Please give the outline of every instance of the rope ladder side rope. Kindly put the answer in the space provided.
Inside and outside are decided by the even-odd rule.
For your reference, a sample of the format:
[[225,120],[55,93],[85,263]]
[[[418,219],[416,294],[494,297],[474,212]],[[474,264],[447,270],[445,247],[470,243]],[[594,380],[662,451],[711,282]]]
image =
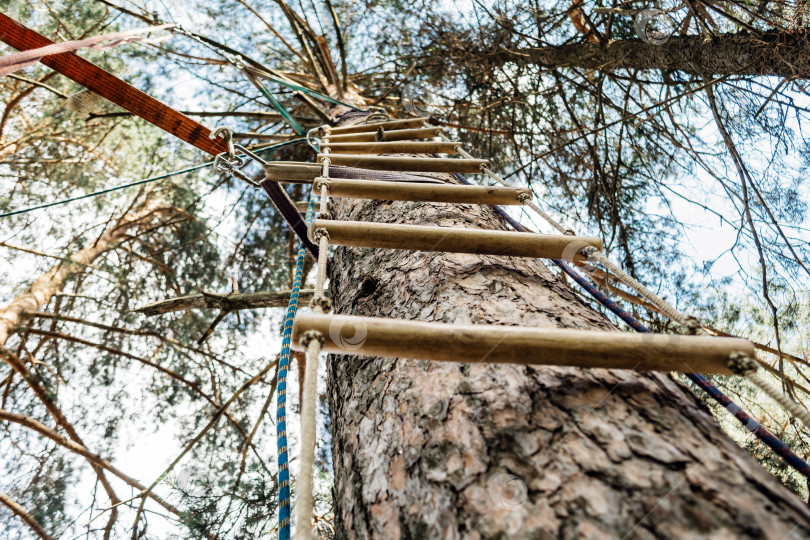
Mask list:
[[[683,327],[688,334],[701,335],[711,335],[703,327],[696,317],[684,314],[613,263],[598,250],[591,247],[583,247],[581,252],[590,262],[602,265],[607,271],[612,273],[622,282],[654,305],[669,318]],[[758,359],[745,355],[739,355],[729,358],[728,366],[736,374],[744,377],[781,406],[792,416],[800,420],[806,427],[810,429],[810,412],[805,408],[785,395],[777,388],[758,374]],[[555,229],[565,235],[575,235],[574,230],[565,228],[531,200],[527,199],[526,204]],[[480,171],[504,186],[511,185],[487,166],[482,166]],[[456,150],[467,158],[474,158],[460,146]],[[442,128],[439,137],[446,141],[450,141]]]
[[[300,463],[295,509],[296,517],[296,540],[310,540],[312,536],[312,516],[314,504],[314,459],[317,442],[317,389],[318,365],[321,349],[325,341],[324,335],[316,331],[310,331],[301,336],[300,342],[306,349],[306,366],[303,393],[301,400],[301,440]],[[318,241],[318,253],[316,284],[310,306],[314,313],[322,314],[331,311],[331,303],[325,294],[325,286],[327,266],[329,234],[325,229],[317,228],[312,233],[313,240]],[[322,171],[321,178],[328,180],[330,172],[329,143],[330,128],[326,127],[320,142]],[[327,181],[321,181],[313,184],[313,192],[320,191],[320,206],[317,219],[329,219],[328,208],[329,193]]]

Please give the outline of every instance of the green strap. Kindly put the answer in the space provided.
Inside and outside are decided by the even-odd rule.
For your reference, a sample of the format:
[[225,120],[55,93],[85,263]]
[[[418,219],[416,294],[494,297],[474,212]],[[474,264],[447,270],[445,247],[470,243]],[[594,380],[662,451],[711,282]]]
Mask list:
[[362,110],[354,106],[320,93],[292,83],[266,73],[262,73],[261,76],[281,85],[285,86],[289,88],[303,92],[313,97],[339,105],[345,106],[355,110]]
[[281,115],[284,119],[293,129],[298,135],[305,135],[306,131],[286,110],[282,105],[270,92],[263,84],[259,89],[263,96],[269,100],[271,104]]

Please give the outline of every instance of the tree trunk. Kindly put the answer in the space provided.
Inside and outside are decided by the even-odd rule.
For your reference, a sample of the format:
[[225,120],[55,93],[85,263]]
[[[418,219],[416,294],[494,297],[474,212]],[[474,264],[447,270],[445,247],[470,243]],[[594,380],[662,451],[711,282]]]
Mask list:
[[[335,477],[334,500],[338,538],[595,538],[614,537],[797,538],[810,536],[810,510],[722,432],[705,407],[669,375],[623,371],[473,363],[459,364],[402,359],[331,356],[328,362],[328,386]],[[330,289],[336,313],[442,322],[576,328],[616,332],[608,320],[582,302],[538,260],[489,256],[337,248],[330,262]],[[507,230],[503,221],[488,207],[461,205],[334,199],[329,210],[336,219]],[[484,358],[489,351],[470,351],[470,359]],[[435,175],[454,182],[449,175]]]
[[657,45],[644,42],[638,39],[616,40],[603,45],[598,43],[582,43],[526,49],[512,50],[503,49],[491,54],[480,53],[495,63],[511,62],[532,63],[550,67],[568,66],[589,69],[614,71],[618,69],[655,69],[676,70],[700,76],[739,74],[746,75],[810,78],[810,42],[805,31],[779,32],[774,31],[757,34],[745,32],[708,37],[691,35],[670,38],[665,44]]

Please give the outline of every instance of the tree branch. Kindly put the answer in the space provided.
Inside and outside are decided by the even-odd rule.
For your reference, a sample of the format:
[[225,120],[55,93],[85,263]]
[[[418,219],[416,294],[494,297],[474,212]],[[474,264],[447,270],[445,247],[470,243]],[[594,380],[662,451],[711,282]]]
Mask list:
[[20,505],[10,498],[7,494],[0,492],[0,503],[4,504],[8,508],[31,528],[42,540],[54,540],[36,520]]
[[551,67],[574,67],[599,70],[639,69],[676,70],[700,76],[737,74],[799,78],[810,78],[810,40],[804,31],[771,31],[760,33],[744,33],[722,34],[711,38],[693,35],[671,37],[664,45],[649,44],[637,39],[617,40],[604,45],[593,43],[580,43],[516,50],[480,51],[480,55],[487,60],[497,63],[513,62],[534,64]]
[[[205,292],[156,302],[136,309],[133,311],[149,316],[159,315],[177,311],[202,308],[209,309],[217,309],[225,311],[234,311],[248,309],[286,307],[289,302],[291,290],[265,292],[219,294]],[[314,291],[310,288],[299,291],[299,300],[305,302],[310,300]]]
[[[122,472],[101,456],[92,452],[83,445],[75,442],[33,419],[25,416],[0,409],[0,419],[27,427],[33,430],[63,447],[85,458],[92,463],[116,476],[130,486],[142,492],[146,489],[142,484]],[[151,493],[146,494],[170,512],[176,515],[180,515],[180,510],[160,497]]]

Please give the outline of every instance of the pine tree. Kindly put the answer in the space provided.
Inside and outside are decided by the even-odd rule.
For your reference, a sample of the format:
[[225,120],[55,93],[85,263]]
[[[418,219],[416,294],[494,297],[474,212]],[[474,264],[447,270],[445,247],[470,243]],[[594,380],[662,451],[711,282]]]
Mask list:
[[[314,91],[362,107],[383,105],[391,117],[428,111],[471,151],[556,203],[548,208],[582,231],[604,237],[613,259],[706,318],[718,331],[742,332],[767,343],[761,345],[792,396],[805,400],[800,321],[807,316],[792,298],[808,243],[794,238],[804,214],[799,177],[781,182],[749,174],[759,163],[749,153],[765,135],[784,145],[803,145],[784,113],[802,80],[768,81],[762,75],[803,77],[803,12],[793,5],[709,3],[669,11],[682,20],[664,45],[635,39],[635,7],[569,3],[476,5],[475,17],[441,12],[434,4],[324,2],[311,9],[277,0],[275,7],[254,6],[242,1],[188,7],[200,19],[158,49],[114,48],[115,53],[86,52],[94,61],[178,107],[227,124],[254,143],[290,141],[290,128],[228,60],[273,77],[266,85],[303,127],[364,120],[312,97]],[[47,220],[40,213],[13,216],[0,224],[13,283],[0,283],[0,536],[251,538],[278,534],[274,430],[270,426],[276,389],[278,315],[256,309],[284,307],[297,243],[264,195],[221,175],[205,171],[56,207]],[[807,537],[810,515],[794,492],[807,488],[750,437],[737,446],[711,416],[728,425],[727,411],[708,410],[681,380],[670,375],[488,363],[486,351],[470,351],[470,363],[331,355],[326,361],[317,472],[332,495],[319,492],[314,518],[319,536],[340,538]],[[538,260],[457,254],[334,248],[328,290],[336,313],[462,324],[461,323],[619,331],[610,319],[561,275]],[[65,99],[80,88],[40,66],[0,83],[0,213],[88,192],[199,163],[199,155],[106,103],[86,118],[65,110]],[[723,282],[710,297],[686,276],[693,271],[676,246],[688,224],[655,213],[649,203],[680,179],[704,167],[756,216],[738,227],[744,247],[764,259],[759,268],[745,268],[742,275],[774,298],[738,305]],[[333,219],[507,230],[493,209],[473,205],[332,199]],[[20,16],[45,34],[70,40],[120,25],[162,23],[168,12],[118,6],[113,2],[69,2],[46,15],[23,9]],[[166,476],[121,468],[123,449],[133,438],[172,429],[177,448],[155,452]],[[715,171],[696,116],[727,132],[722,151],[740,149],[740,178]],[[636,304],[634,314],[664,332],[681,331],[607,273],[589,272],[601,287]],[[802,429],[766,405],[753,411],[799,450],[807,450]],[[191,72],[204,86],[204,106],[165,85]],[[718,381],[750,405],[762,400],[738,378]],[[276,150],[274,160],[311,161],[305,143]],[[296,424],[294,375],[289,380],[288,425]],[[788,150],[774,162],[779,171],[796,171]],[[308,188],[286,186],[295,201],[306,199]],[[278,91],[278,79],[307,90]],[[144,487],[158,481],[140,513]],[[217,32],[204,32],[199,20],[211,20]],[[428,103],[408,103],[427,88]]]

